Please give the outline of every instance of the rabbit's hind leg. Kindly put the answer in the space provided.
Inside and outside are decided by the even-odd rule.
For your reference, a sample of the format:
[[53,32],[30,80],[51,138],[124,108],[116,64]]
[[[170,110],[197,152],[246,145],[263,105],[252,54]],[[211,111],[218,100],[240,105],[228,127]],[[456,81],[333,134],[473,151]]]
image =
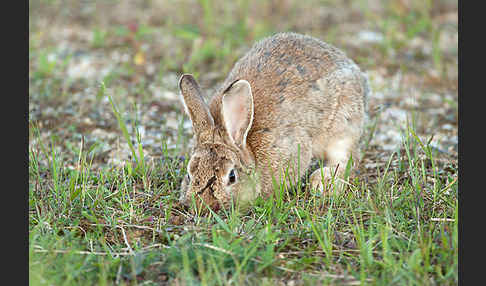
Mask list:
[[331,141],[327,146],[323,155],[325,159],[326,164],[325,166],[314,171],[310,178],[311,188],[324,192],[333,178],[335,183],[339,183],[343,175],[349,160],[352,156],[353,160],[353,165],[355,165],[358,159],[359,153],[359,145],[354,136],[346,136],[348,137],[337,138]]

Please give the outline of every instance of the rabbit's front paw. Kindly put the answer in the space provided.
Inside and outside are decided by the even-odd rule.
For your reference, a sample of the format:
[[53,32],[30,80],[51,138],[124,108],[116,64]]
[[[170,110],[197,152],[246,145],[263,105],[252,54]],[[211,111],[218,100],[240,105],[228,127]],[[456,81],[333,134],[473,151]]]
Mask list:
[[340,182],[341,180],[339,176],[339,171],[337,173],[335,168],[327,167],[322,167],[314,171],[310,177],[310,183],[311,189],[318,191],[323,194],[324,193],[328,193],[333,191],[334,189],[339,190],[341,185]]

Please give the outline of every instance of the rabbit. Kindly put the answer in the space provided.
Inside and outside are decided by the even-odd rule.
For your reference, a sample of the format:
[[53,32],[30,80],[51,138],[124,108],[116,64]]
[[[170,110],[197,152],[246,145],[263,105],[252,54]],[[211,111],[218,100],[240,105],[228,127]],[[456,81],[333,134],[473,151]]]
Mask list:
[[192,74],[182,74],[178,83],[183,106],[192,123],[195,142],[187,167],[187,174],[182,181],[180,203],[187,206],[195,206],[204,213],[207,207],[216,212],[222,209],[229,209],[233,201],[238,208],[246,209],[259,195],[266,199],[274,193],[274,182],[282,182],[289,186],[291,178],[306,173],[314,157],[326,163],[325,168],[315,170],[308,179],[312,188],[321,191],[332,176],[343,176],[348,160],[352,155],[355,168],[360,153],[359,142],[363,132],[368,97],[370,89],[367,77],[352,60],[335,47],[311,36],[288,32],[284,32],[265,38],[256,43],[242,58],[237,61],[227,77],[207,105],[204,100],[205,95]]

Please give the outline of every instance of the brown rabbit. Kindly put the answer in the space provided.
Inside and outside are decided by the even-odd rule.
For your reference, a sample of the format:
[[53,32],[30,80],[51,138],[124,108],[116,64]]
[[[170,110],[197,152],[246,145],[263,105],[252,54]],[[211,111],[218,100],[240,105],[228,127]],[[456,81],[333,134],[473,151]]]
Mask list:
[[208,105],[203,101],[203,93],[193,76],[186,74],[180,78],[179,85],[185,109],[192,122],[195,139],[195,144],[187,169],[187,176],[183,179],[180,202],[190,206],[194,196],[197,208],[206,204],[214,211],[231,206],[232,199],[239,207],[245,207],[259,195],[270,196],[274,190],[273,181],[289,183],[289,179],[305,173],[313,157],[326,161],[322,178],[320,169],[313,172],[310,178],[311,186],[322,191],[324,184],[335,172],[341,177],[351,155],[355,163],[359,158],[359,140],[363,130],[367,97],[370,89],[366,78],[355,63],[338,49],[315,38],[294,33],[280,33],[257,42],[236,64]]

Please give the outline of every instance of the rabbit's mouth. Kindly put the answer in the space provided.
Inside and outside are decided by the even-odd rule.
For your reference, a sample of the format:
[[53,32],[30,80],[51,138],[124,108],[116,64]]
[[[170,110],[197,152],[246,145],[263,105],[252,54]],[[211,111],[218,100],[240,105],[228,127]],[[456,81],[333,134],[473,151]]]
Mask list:
[[208,214],[209,212],[208,208],[212,210],[214,212],[219,212],[221,209],[221,205],[216,198],[212,195],[208,195],[209,192],[206,192],[196,200],[196,205],[198,212],[199,213],[203,215]]

